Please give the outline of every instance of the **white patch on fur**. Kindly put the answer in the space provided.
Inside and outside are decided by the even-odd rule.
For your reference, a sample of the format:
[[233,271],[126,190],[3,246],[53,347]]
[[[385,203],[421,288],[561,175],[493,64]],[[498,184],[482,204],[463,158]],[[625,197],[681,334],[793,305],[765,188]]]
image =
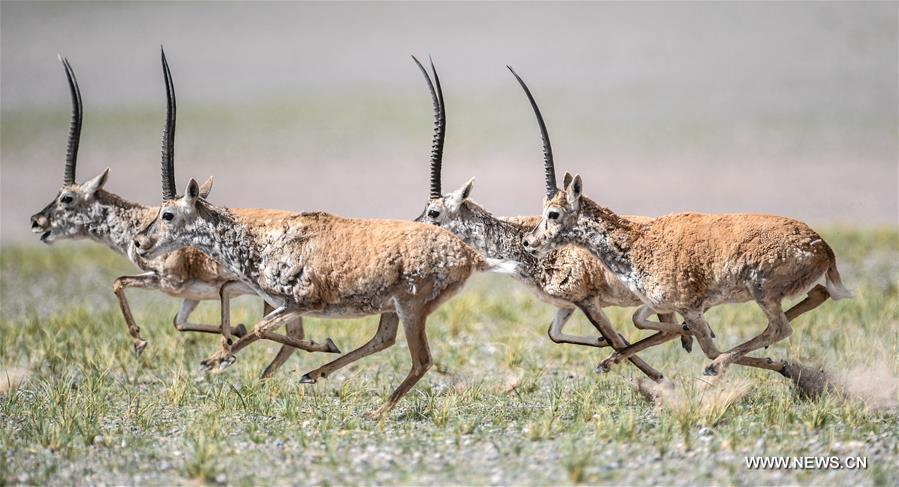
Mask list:
[[830,296],[830,298],[834,300],[849,299],[854,297],[854,294],[848,289],[842,286],[838,286],[836,285],[828,279],[825,279],[825,286]]
[[514,261],[490,258],[486,258],[486,261],[489,267],[488,271],[503,274],[518,274],[519,263]]

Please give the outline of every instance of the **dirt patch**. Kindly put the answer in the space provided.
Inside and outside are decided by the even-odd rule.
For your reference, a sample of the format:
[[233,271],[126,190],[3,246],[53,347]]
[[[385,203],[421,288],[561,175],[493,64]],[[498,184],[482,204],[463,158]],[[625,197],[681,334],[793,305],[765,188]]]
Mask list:
[[814,399],[821,396],[825,391],[836,391],[838,388],[835,383],[833,378],[822,368],[797,362],[788,362],[785,367],[785,372],[793,383],[800,397],[806,399]]
[[894,410],[899,406],[899,378],[885,359],[880,359],[871,364],[861,366],[835,374],[833,382],[840,392],[851,398],[858,399],[864,402],[869,409],[877,411]]
[[679,386],[672,382],[665,379],[657,383],[647,379],[641,378],[631,384],[643,397],[652,402],[660,409],[664,409],[678,416],[694,416],[704,424],[712,426],[718,423],[731,406],[735,404],[752,389],[752,383],[744,379],[717,376],[699,380],[684,386]]

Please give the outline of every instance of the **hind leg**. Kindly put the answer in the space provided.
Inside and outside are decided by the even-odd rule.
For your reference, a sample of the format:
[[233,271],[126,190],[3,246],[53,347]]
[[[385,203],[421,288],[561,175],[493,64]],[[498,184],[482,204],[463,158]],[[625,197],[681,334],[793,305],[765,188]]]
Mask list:
[[807,293],[807,297],[795,305],[785,312],[786,317],[790,321],[803,314],[816,308],[825,302],[830,296],[830,295],[825,286],[818,284]]
[[[808,292],[807,297],[792,307],[784,313],[790,322],[799,316],[818,307],[828,299],[830,295],[825,286],[818,284]],[[773,360],[770,358],[762,358],[743,356],[734,360],[735,364],[760,368],[775,371],[786,377],[791,377],[792,374],[788,362],[784,360]]]
[[586,346],[599,347],[607,347],[608,343],[603,337],[591,337],[570,335],[563,333],[563,329],[574,312],[574,308],[558,308],[548,331],[548,335],[553,342],[559,344],[566,343]]
[[669,314],[659,314],[660,318],[665,317],[662,321],[656,322],[648,319],[655,311],[647,305],[643,305],[637,309],[632,318],[635,327],[642,330],[653,330],[663,332],[677,336],[685,334],[683,328],[672,319],[668,319]]
[[402,313],[403,327],[412,361],[412,366],[406,377],[390,396],[386,403],[373,413],[365,415],[370,418],[376,418],[391,410],[397,403],[423,376],[429,369],[433,363],[429,348],[426,331],[426,314],[420,310]]
[[[196,308],[200,301],[185,299],[182,303],[181,307],[173,320],[173,325],[177,331],[182,332],[190,331],[217,334],[222,334],[222,329],[221,325],[194,324],[189,322],[189,318],[191,314]],[[233,335],[241,337],[247,333],[243,323],[232,329]]]
[[398,329],[399,319],[396,313],[382,313],[376,334],[366,343],[360,347],[310,372],[304,374],[300,380],[301,383],[314,383],[320,378],[324,378],[343,367],[367,356],[383,350],[394,345]]
[[705,370],[705,375],[717,375],[723,372],[725,368],[736,360],[753,351],[789,337],[792,333],[792,327],[780,304],[779,299],[760,301],[758,303],[768,319],[768,324],[765,330],[759,335],[733,348],[713,359],[712,363]]

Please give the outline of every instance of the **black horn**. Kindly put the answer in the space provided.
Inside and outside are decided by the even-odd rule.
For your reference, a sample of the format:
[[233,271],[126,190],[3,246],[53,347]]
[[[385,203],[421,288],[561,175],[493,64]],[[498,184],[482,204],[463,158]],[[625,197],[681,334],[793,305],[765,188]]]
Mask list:
[[546,191],[547,197],[551,198],[557,190],[555,171],[551,144],[547,129],[544,120],[537,104],[529,89],[520,76],[516,73],[512,67],[507,65],[507,67],[517,80],[523,89],[535,113],[539,126],[543,145]]
[[432,73],[434,78],[433,83],[427,71],[415,56],[411,56],[421,71],[425,78],[432,97],[435,121],[434,134],[432,144],[430,167],[430,199],[439,198],[442,196],[441,185],[441,177],[442,161],[445,137],[446,121],[444,106],[442,89],[440,83],[433,61],[429,59]]
[[67,59],[60,55],[59,58],[64,67],[68,81],[72,103],[72,115],[67,144],[67,149],[64,176],[64,184],[74,184],[78,151],[82,124],[83,113],[81,96],[79,87],[74,72]]
[[176,111],[176,105],[175,94],[170,71],[164,51],[161,45],[161,58],[166,88],[167,103],[166,120],[162,135],[161,165],[162,175],[162,191],[163,199],[172,199],[176,197],[174,173],[174,146]]

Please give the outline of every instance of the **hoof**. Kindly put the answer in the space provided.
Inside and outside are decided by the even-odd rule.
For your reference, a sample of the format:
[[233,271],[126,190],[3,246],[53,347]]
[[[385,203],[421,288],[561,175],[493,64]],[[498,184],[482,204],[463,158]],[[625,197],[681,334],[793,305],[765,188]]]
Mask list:
[[681,343],[682,347],[687,353],[691,353],[692,352],[693,344],[693,340],[692,336],[682,336],[681,339]]
[[713,330],[709,326],[710,335],[711,333],[711,338],[714,339],[716,338],[716,336]]
[[704,372],[702,373],[706,376],[717,376],[719,372],[717,367],[713,364],[705,368]]
[[333,353],[340,354],[341,352],[334,342],[329,338],[331,337],[327,338],[326,345],[328,349],[327,352],[329,353]]
[[789,366],[787,363],[783,363],[781,369],[777,372],[779,373],[784,377],[789,379],[793,379],[792,374]]
[[299,381],[299,383],[304,384],[315,384],[316,380],[311,377],[309,373],[307,373],[303,375]]
[[598,373],[608,373],[610,369],[610,368],[606,362],[606,360],[603,360],[605,361],[599,363],[599,365],[595,368],[595,372]]
[[219,361],[218,366],[218,371],[220,372],[222,371],[231,365],[236,361],[236,356],[234,355],[230,355],[225,358]]
[[139,359],[141,356],[148,343],[147,341],[143,340],[135,340],[133,344],[133,350],[135,357]]
[[377,410],[368,412],[363,414],[363,417],[368,420],[380,420],[386,411],[385,411],[383,407]]
[[245,325],[243,323],[236,325],[236,327],[232,329],[232,335],[236,336],[237,338],[241,338],[245,336],[247,332]]
[[198,372],[203,373],[207,373],[212,369],[213,365],[213,361],[207,360],[203,360],[205,361],[201,361],[198,367]]

